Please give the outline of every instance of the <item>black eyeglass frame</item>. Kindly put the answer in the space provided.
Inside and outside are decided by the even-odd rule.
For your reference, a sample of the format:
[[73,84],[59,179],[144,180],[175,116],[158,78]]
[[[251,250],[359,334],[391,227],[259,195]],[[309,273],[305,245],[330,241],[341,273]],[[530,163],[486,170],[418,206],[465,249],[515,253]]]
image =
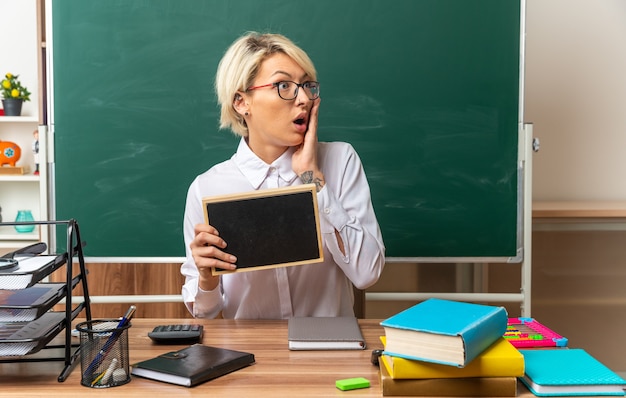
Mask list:
[[[280,98],[284,100],[293,100],[298,96],[299,90],[302,87],[305,93],[310,100],[314,100],[320,97],[320,83],[316,81],[306,81],[302,83],[297,83],[293,81],[285,80],[281,81],[257,86],[253,86],[246,89],[246,91],[250,91],[261,88],[272,87],[277,89],[277,92]],[[291,83],[296,85],[296,89],[294,91],[294,95],[290,98],[286,98],[281,95],[281,91],[279,87],[280,83]],[[311,85],[309,84],[314,83],[317,87],[317,92],[313,95],[313,99],[309,94],[311,93],[307,89],[306,85]]]

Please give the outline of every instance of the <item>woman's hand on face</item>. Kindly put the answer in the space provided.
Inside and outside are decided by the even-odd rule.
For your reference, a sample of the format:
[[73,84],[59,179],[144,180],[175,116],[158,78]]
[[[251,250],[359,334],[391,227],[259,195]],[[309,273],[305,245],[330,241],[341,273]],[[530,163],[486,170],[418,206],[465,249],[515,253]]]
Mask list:
[[[219,235],[218,231],[210,225],[206,224],[197,224],[194,228],[194,232],[195,236],[190,245],[193,258],[200,274],[200,282],[202,290],[212,290],[217,284],[218,277],[212,275],[212,268],[217,268],[227,270],[235,270],[236,257],[223,251],[226,247],[226,243]],[[204,289],[202,281],[210,282],[211,289]]]
[[318,171],[317,158],[317,145],[318,140],[317,133],[320,98],[313,101],[313,105],[310,112],[308,124],[308,128],[306,132],[302,143],[295,152],[292,158],[292,168],[299,176],[306,171]]

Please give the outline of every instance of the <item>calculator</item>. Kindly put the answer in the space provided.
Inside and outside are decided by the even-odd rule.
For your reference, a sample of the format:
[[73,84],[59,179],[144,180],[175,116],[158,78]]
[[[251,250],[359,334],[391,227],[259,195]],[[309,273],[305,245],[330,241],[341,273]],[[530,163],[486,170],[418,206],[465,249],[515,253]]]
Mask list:
[[203,326],[198,324],[174,324],[170,325],[160,325],[155,327],[148,335],[154,342],[162,344],[185,344],[198,342],[201,340],[203,333]]

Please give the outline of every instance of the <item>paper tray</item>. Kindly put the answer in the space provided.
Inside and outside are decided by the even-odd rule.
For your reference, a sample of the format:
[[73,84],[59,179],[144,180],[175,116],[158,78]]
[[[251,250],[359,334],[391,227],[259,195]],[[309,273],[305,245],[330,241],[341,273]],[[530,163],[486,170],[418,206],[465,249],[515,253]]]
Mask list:
[[38,283],[28,288],[19,290],[0,290],[0,323],[5,322],[27,322],[35,320],[52,308],[56,304],[66,295],[66,283]]
[[20,356],[35,353],[44,347],[64,328],[65,320],[65,312],[47,312],[39,318],[30,322],[8,323],[0,323],[0,357],[13,356]]
[[22,257],[18,256],[14,259],[18,259],[18,268],[11,270],[4,270],[0,271],[0,289],[15,290],[20,289],[24,289],[33,285],[38,282],[63,265],[66,261],[66,254],[61,255],[46,255]]

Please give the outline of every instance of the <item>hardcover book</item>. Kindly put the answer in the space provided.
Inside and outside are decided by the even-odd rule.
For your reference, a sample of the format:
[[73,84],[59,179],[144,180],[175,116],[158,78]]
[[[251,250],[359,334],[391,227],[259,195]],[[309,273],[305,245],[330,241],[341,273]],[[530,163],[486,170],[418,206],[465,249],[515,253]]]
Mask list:
[[524,355],[526,366],[525,375],[521,380],[536,396],[596,395],[604,395],[623,396],[626,385],[626,381],[584,350],[580,349],[560,349],[524,349],[519,351]]
[[361,350],[366,348],[366,344],[357,321],[356,317],[293,317],[288,320],[288,338],[290,350],[343,350],[352,349]]
[[466,302],[454,301],[431,298],[405,310],[381,322],[385,331],[386,341],[385,354],[404,358],[444,364],[453,366],[464,367],[503,335],[506,329],[508,317],[505,308]]
[[255,362],[254,354],[199,344],[195,344],[181,350],[167,353],[132,365],[131,374],[142,377],[173,384],[190,387],[200,384],[251,365]]
[[383,362],[380,366],[380,382],[383,396],[425,396],[434,397],[445,396],[468,397],[513,397],[517,396],[517,377],[476,377],[445,379],[447,378],[417,379],[394,379],[388,374],[389,370],[384,364],[387,362]]
[[[454,378],[475,377],[520,377],[524,375],[524,356],[504,338],[500,338],[467,365],[462,368],[429,362],[408,359],[386,355],[382,355],[381,360],[386,362],[389,375],[394,379]],[[384,344],[384,337],[380,337]]]

